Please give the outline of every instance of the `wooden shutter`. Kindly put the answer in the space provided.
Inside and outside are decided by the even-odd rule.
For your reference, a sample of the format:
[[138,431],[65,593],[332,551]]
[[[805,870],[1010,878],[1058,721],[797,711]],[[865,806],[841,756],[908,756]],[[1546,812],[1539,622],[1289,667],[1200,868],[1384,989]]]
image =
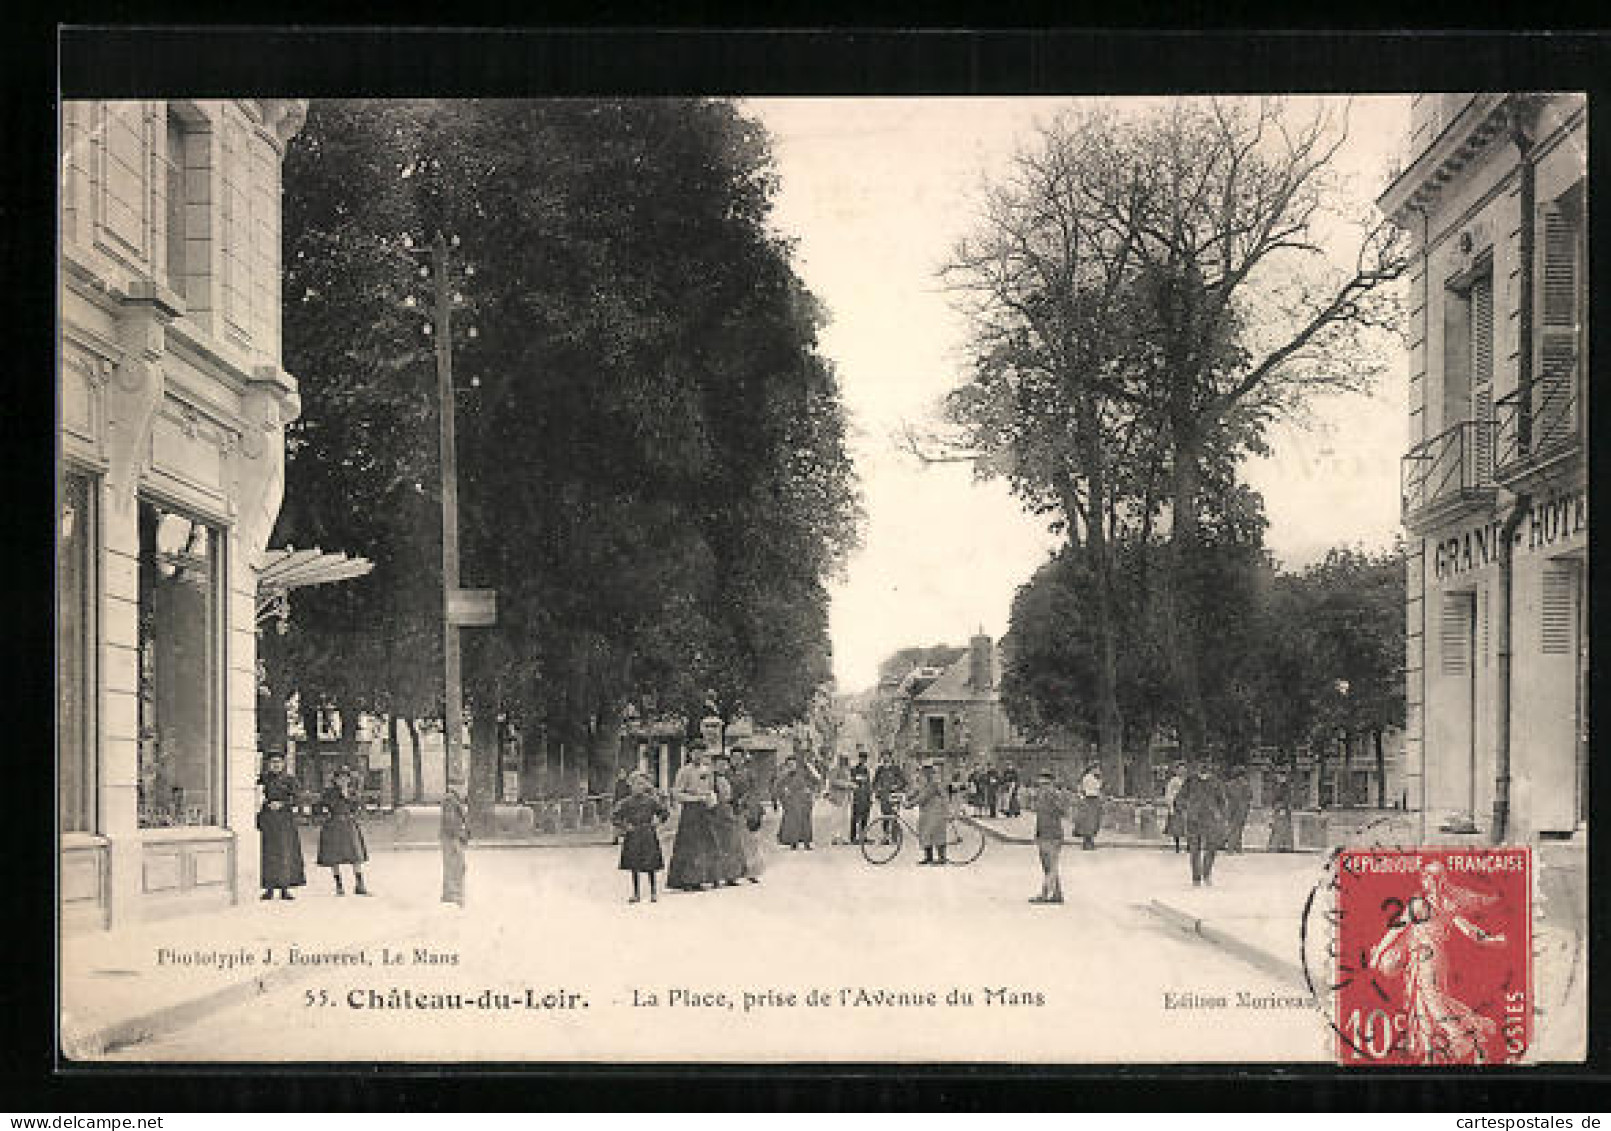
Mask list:
[[1557,655],[1571,654],[1574,650],[1577,609],[1576,605],[1578,589],[1576,567],[1565,563],[1556,563],[1548,566],[1542,575],[1541,622],[1541,650],[1544,654]]
[[1472,621],[1472,596],[1468,593],[1443,594],[1440,631],[1440,653],[1442,673],[1446,675],[1463,675],[1469,671]]
[[1474,461],[1472,484],[1483,484],[1489,480],[1492,464],[1493,376],[1493,347],[1494,341],[1492,276],[1482,276],[1473,282],[1468,293],[1470,337],[1471,391],[1471,418],[1475,423],[1471,455]]
[[1578,259],[1580,235],[1573,212],[1554,203],[1543,211],[1542,282],[1540,289],[1539,354],[1533,399],[1533,448],[1538,449],[1563,439],[1575,424],[1575,381],[1578,359]]
[[1490,631],[1491,619],[1489,590],[1485,588],[1478,591],[1477,615],[1478,623],[1478,636],[1481,659],[1481,667],[1485,668],[1489,666],[1490,646]]

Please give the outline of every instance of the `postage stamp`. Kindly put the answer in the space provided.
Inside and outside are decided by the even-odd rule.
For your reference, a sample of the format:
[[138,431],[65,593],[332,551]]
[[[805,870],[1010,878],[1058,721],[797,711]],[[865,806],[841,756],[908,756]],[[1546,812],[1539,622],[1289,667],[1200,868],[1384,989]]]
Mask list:
[[1532,1038],[1532,860],[1528,847],[1429,848],[1344,849],[1334,860],[1333,914],[1336,1056],[1342,1066],[1471,1065],[1518,1063],[1525,1058]]

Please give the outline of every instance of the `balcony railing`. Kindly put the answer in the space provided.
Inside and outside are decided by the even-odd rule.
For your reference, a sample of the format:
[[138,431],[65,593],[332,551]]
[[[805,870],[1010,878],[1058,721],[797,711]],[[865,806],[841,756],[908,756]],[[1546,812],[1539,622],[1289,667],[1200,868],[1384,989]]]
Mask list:
[[[1558,378],[1547,378],[1534,382],[1525,399],[1520,388],[1495,401],[1495,468],[1504,477],[1527,470],[1581,445],[1583,417],[1579,385],[1574,373]],[[1531,410],[1523,414],[1524,402]]]
[[1412,526],[1437,511],[1486,498],[1493,486],[1492,471],[1494,444],[1494,423],[1489,421],[1464,421],[1415,446],[1401,460],[1401,504],[1404,523]]

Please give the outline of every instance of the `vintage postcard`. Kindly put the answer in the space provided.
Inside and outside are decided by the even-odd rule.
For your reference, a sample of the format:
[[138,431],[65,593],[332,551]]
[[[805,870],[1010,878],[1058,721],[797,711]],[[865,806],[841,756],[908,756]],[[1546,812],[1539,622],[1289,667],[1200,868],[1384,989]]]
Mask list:
[[1147,97],[179,98],[151,96],[60,105],[57,621],[60,1050],[67,1063],[352,1061],[1431,1065],[1464,1068],[1583,1061],[1587,1026],[1587,104],[1576,92]]

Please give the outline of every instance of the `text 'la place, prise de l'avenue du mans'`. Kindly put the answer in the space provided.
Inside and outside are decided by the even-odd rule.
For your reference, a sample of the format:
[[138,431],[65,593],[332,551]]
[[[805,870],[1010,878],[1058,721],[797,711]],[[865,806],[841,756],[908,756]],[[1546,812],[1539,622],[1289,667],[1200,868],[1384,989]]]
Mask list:
[[731,1010],[747,1013],[763,1010],[804,1008],[881,1009],[969,1007],[1045,1007],[1047,998],[1042,991],[999,987],[898,990],[870,987],[813,988],[808,990],[771,989],[742,991],[708,990],[673,987],[660,989],[638,988],[632,989],[630,1005],[640,1008],[665,1008]]

